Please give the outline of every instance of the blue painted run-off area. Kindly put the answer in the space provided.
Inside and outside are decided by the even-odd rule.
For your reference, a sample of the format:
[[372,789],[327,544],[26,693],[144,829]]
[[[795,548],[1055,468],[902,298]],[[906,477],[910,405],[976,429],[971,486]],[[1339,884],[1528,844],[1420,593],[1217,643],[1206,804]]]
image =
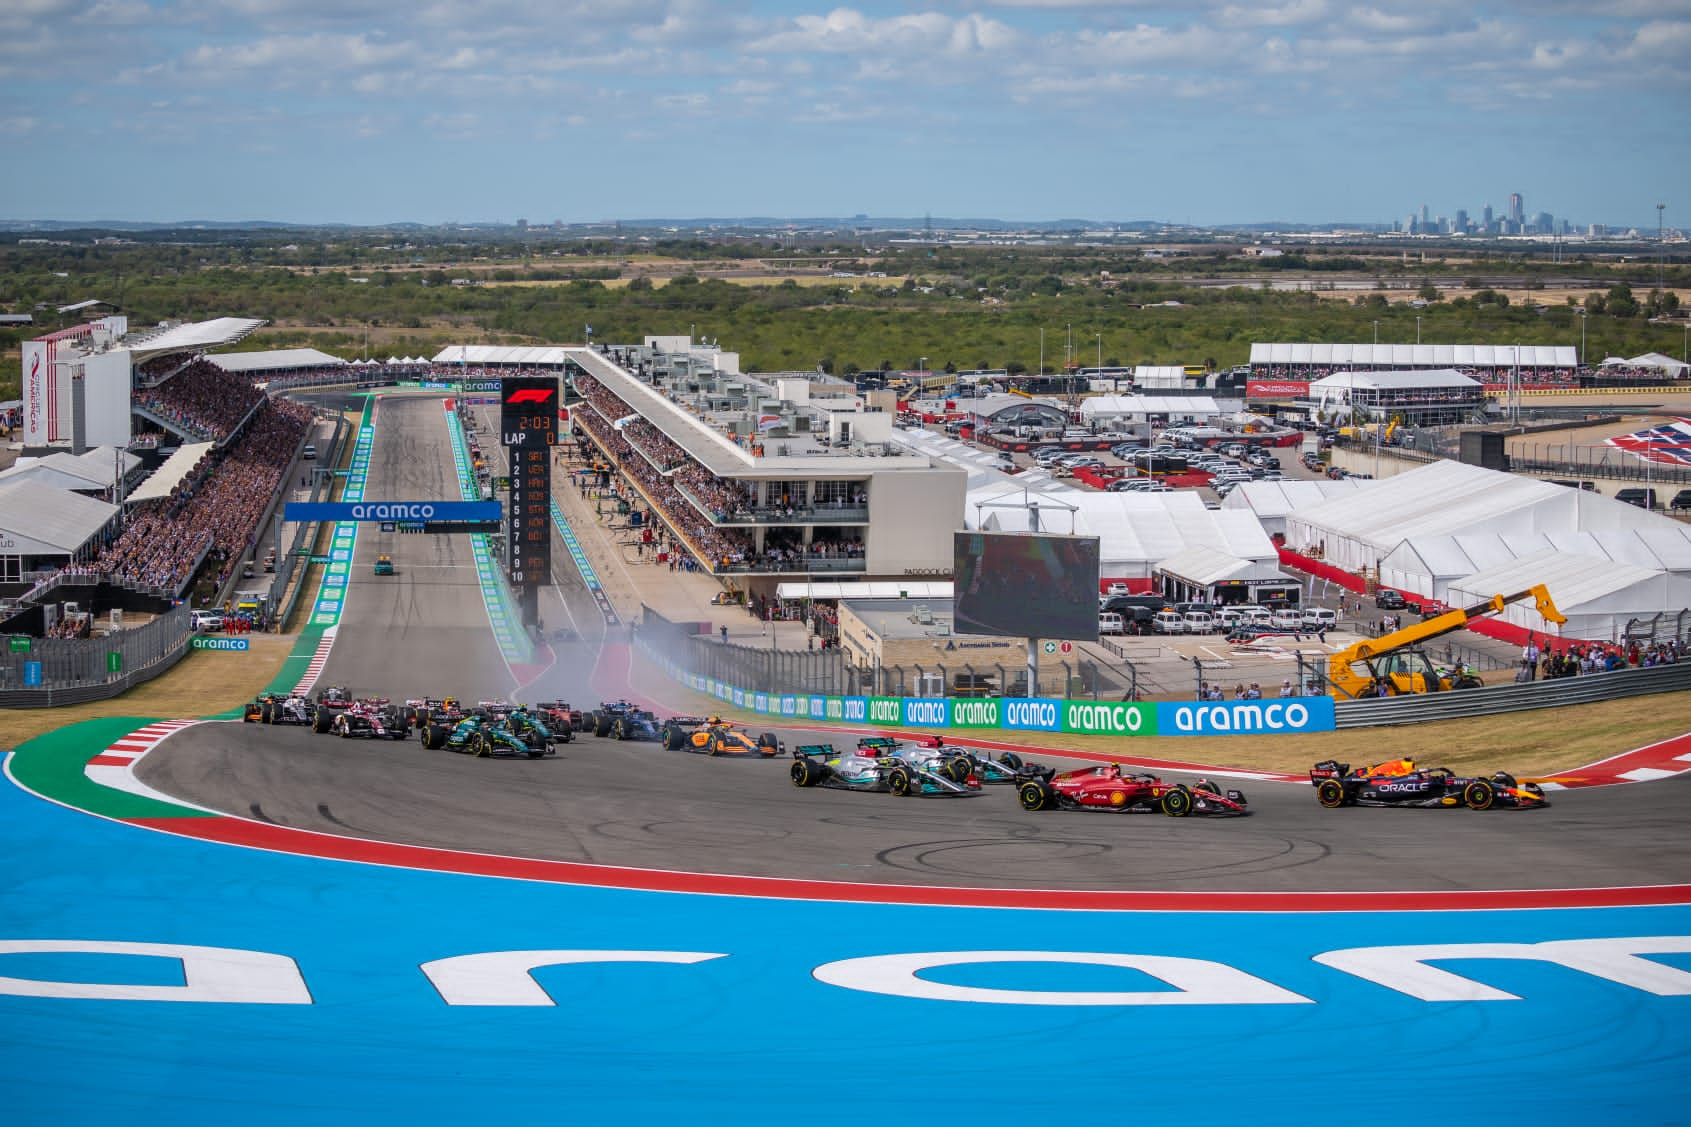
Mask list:
[[[1442,967],[1519,1000],[1425,1001],[1314,960],[1322,952],[1372,946],[1691,935],[1691,908],[1303,915],[1247,915],[925,908],[628,892],[418,872],[248,851],[96,820],[0,787],[0,847],[17,859],[0,889],[3,938],[184,944],[270,953],[291,959],[303,1004],[16,997],[17,982],[0,982],[1,1087],[15,1123],[147,1121],[186,1125],[412,1122],[734,1123],[739,1125],[957,1123],[976,1125],[1168,1123],[1341,1124],[1670,1122],[1683,1114],[1691,997],[1666,996],[1552,963],[1491,958],[1444,961]],[[833,983],[846,980],[898,981],[897,967],[845,963],[868,956],[984,950],[1175,957],[1186,986],[1253,1000],[1145,1005],[1173,987],[1143,970],[1045,960],[932,967],[902,981],[998,991],[1145,992],[1131,1005],[1012,1004],[905,997]],[[10,978],[180,986],[176,961],[130,955],[0,954],[0,974]],[[591,962],[518,972],[425,975],[424,963],[495,951],[681,952],[668,962]],[[1657,968],[1691,968],[1687,955],[1648,959]]]

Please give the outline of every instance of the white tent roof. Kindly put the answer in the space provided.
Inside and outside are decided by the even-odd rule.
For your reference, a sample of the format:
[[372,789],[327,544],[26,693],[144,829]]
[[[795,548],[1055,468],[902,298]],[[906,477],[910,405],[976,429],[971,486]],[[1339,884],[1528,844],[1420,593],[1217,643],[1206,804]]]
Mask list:
[[271,371],[344,365],[347,361],[313,348],[297,348],[213,355],[206,358],[226,372],[237,373],[262,373]]
[[[1467,576],[1450,584],[1450,603],[1472,603],[1496,594],[1524,590],[1536,583],[1546,584],[1559,610],[1570,619],[1558,632],[1564,636],[1594,639],[1614,639],[1629,618],[1647,618],[1662,612],[1674,613],[1691,606],[1691,579],[1611,560],[1550,550],[1518,558],[1501,565]],[[1547,630],[1530,601],[1511,605],[1502,615],[1505,620],[1528,629]]]
[[1312,507],[1332,498],[1354,494],[1357,490],[1375,486],[1379,482],[1349,477],[1339,480],[1312,480],[1256,481],[1241,483],[1221,503],[1222,509],[1248,509],[1260,519],[1283,518],[1295,510]]
[[456,364],[468,366],[491,365],[524,365],[561,367],[574,349],[553,346],[549,347],[468,345],[458,345],[445,348],[435,355],[432,362],[436,364]]
[[815,582],[785,582],[777,584],[777,596],[782,599],[896,599],[902,597],[913,599],[951,599],[954,593],[954,584],[950,582],[879,582],[819,581]]
[[266,323],[263,319],[224,317],[201,322],[180,324],[163,328],[128,342],[131,353],[138,359],[151,355],[198,348],[207,349],[236,343]]
[[1231,580],[1273,579],[1284,577],[1279,567],[1267,561],[1244,559],[1210,547],[1194,546],[1158,562],[1157,570],[1199,586]]
[[1418,538],[1404,541],[1386,557],[1384,568],[1452,580],[1506,564],[1517,559],[1550,551],[1691,576],[1691,527],[1670,521],[1666,527],[1518,534],[1476,533]]
[[1620,362],[1630,366],[1655,368],[1674,373],[1679,373],[1691,366],[1682,361],[1658,352],[1651,352]]
[[168,497],[170,493],[188,474],[213,445],[209,442],[183,444],[124,500],[128,503],[136,503]]
[[965,506],[965,527],[1010,532],[1030,531],[1030,512],[1019,504],[985,508],[984,502],[999,500],[1018,503],[1026,495],[1040,506],[1039,528],[1044,532],[1099,537],[1103,575],[1148,577],[1156,563],[1193,547],[1210,547],[1247,560],[1277,561],[1278,553],[1255,517],[1248,512],[1209,510],[1195,493],[1184,491],[1151,494],[1094,492],[1068,489],[1024,489],[1023,476],[969,491]]
[[116,506],[75,493],[28,481],[0,483],[0,534],[12,542],[7,554],[28,555],[73,554],[106,525],[118,511]]
[[1579,363],[1575,346],[1532,346],[1498,345],[1252,343],[1249,361],[1251,365],[1278,365],[1363,368],[1376,367],[1426,368],[1433,367],[1508,367],[1513,366],[1574,368]]
[[1314,382],[1310,385],[1312,393],[1318,389],[1381,389],[1448,388],[1452,387],[1473,388],[1480,386],[1480,382],[1452,369],[1416,371],[1351,371],[1337,372]]
[[1080,413],[1087,417],[1159,414],[1201,416],[1211,416],[1221,413],[1216,400],[1208,396],[1165,396],[1127,395],[1123,396],[1100,396],[1088,397],[1081,402]]
[[[38,458],[20,458],[12,467],[0,472],[0,481],[33,481],[56,489],[85,491],[109,489],[113,484],[115,471],[113,447],[92,447],[80,455],[60,451]],[[140,464],[140,458],[126,451],[122,455],[123,472],[126,474]]]

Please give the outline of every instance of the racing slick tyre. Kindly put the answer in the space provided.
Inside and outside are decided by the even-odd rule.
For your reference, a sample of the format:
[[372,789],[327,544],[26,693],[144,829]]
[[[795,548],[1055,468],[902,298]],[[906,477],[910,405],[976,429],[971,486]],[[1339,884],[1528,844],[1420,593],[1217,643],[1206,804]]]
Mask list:
[[826,769],[820,764],[810,760],[802,759],[795,761],[790,770],[790,777],[794,785],[801,788],[817,786],[824,780]]
[[1185,817],[1192,812],[1194,801],[1193,793],[1182,783],[1174,787],[1164,793],[1161,802],[1162,812],[1171,817]]
[[1024,766],[1023,762],[1019,756],[1012,752],[1005,752],[1001,757],[1000,761],[1005,768],[1013,772],[1019,770]]
[[902,768],[895,768],[888,777],[888,789],[895,796],[902,797],[910,794],[912,787],[912,781],[908,772]]
[[344,715],[338,717],[334,729],[336,733],[343,738],[351,738],[352,733],[350,724]]
[[759,751],[766,756],[773,756],[779,752],[779,741],[773,733],[765,732],[757,738],[756,745]]
[[485,735],[478,732],[468,750],[476,757],[492,757],[492,744]]
[[602,738],[611,734],[611,718],[607,715],[598,712],[590,714],[592,722],[592,729],[594,736]]
[[418,709],[412,706],[406,706],[404,713],[408,726],[420,726],[422,719],[419,715]]
[[1053,804],[1054,793],[1043,780],[1034,780],[1022,784],[1018,791],[1018,800],[1023,809],[1030,811],[1039,811],[1047,809]]
[[275,719],[274,710],[276,706],[272,701],[266,701],[260,706],[259,717],[260,722],[266,724],[275,724]]
[[960,757],[948,760],[944,765],[943,772],[951,780],[960,784],[964,783],[972,773],[973,767],[969,760]]
[[667,750],[673,751],[682,750],[686,741],[685,733],[675,725],[666,725],[662,730],[662,746]]
[[315,734],[326,734],[330,729],[334,715],[332,711],[319,705],[313,718],[312,729]]
[[1330,809],[1335,809],[1344,805],[1345,799],[1344,787],[1339,781],[1331,779],[1324,779],[1319,782],[1316,788],[1316,796],[1321,806]]
[[1473,780],[1464,787],[1462,794],[1463,802],[1471,809],[1484,811],[1491,808],[1494,803],[1496,795],[1495,789],[1491,783],[1485,780]]
[[721,748],[721,742],[720,737],[713,732],[707,737],[707,741],[705,745],[706,754],[710,756],[717,756]]
[[612,734],[615,739],[621,741],[625,741],[631,738],[629,726],[626,720],[622,718],[618,718],[614,726]]

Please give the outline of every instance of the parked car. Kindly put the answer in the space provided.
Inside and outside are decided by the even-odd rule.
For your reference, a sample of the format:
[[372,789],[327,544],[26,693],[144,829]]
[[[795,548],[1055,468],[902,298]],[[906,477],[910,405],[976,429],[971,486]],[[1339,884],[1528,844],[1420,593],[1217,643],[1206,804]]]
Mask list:
[[192,611],[190,618],[190,624],[191,630],[203,632],[217,632],[224,630],[224,621],[221,614],[208,611]]
[[1310,629],[1336,629],[1338,619],[1337,612],[1331,608],[1309,607],[1302,610],[1302,619],[1304,626]]
[[1205,611],[1188,611],[1183,614],[1183,619],[1186,633],[1195,634],[1206,634],[1214,631],[1216,625],[1213,616]]
[[1377,609],[1388,610],[1401,610],[1406,609],[1407,603],[1400,591],[1388,588],[1382,588],[1377,591],[1374,602]]
[[1626,488],[1618,491],[1615,496],[1615,500],[1650,510],[1657,508],[1656,491],[1652,488]]
[[1186,632],[1184,618],[1180,613],[1173,611],[1163,611],[1155,615],[1152,620],[1152,628],[1154,632],[1162,634],[1182,634]]
[[1125,621],[1122,615],[1116,612],[1104,611],[1098,615],[1098,634],[1103,635],[1119,635],[1125,633]]
[[1670,502],[1670,508],[1675,511],[1681,511],[1687,509],[1691,509],[1691,489],[1687,489],[1678,491]]
[[1302,612],[1296,608],[1282,608],[1274,611],[1272,615],[1271,624],[1277,629],[1297,631],[1304,629],[1304,622]]
[[1118,581],[1113,581],[1108,584],[1105,590],[1105,596],[1126,595],[1130,593],[1128,585],[1124,582]]

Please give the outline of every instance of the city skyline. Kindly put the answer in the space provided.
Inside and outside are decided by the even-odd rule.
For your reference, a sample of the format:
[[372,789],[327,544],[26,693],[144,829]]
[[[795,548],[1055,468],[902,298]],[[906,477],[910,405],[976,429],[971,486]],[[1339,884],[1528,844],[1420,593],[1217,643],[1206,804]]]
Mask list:
[[1664,200],[1670,227],[1691,160],[1667,135],[1691,94],[1691,0],[1618,0],[1598,13],[1565,0],[1360,6],[1305,0],[1253,7],[1212,0],[993,0],[805,6],[772,0],[730,6],[721,0],[487,0],[474,4],[374,0],[32,0],[0,12],[0,136],[21,172],[0,187],[0,217],[11,219],[329,223],[592,222],[644,216],[978,216],[1023,223],[1073,218],[1215,227],[1254,224],[1391,224],[1437,199],[1436,213],[1470,212],[1520,190],[1533,208],[1574,223],[1653,232]]

